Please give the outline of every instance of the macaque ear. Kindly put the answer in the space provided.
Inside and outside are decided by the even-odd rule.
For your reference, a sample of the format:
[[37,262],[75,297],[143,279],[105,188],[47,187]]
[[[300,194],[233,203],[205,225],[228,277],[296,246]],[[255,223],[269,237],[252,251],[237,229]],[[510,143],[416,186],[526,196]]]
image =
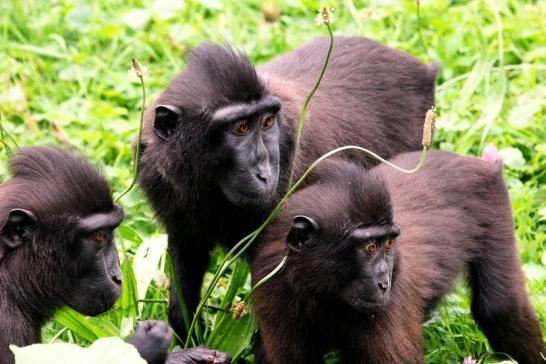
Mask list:
[[399,236],[401,231],[399,225],[395,224],[393,224],[392,227],[392,231],[391,236],[394,238]]
[[36,227],[37,220],[33,213],[29,211],[21,209],[15,209],[11,210],[5,223],[0,230],[0,260],[8,249],[16,249],[31,237]]
[[175,106],[169,105],[158,105],[155,109],[154,129],[154,133],[161,139],[167,141],[172,135],[175,131],[181,119],[182,115],[182,110]]
[[294,216],[294,218],[289,232],[286,241],[286,243],[289,249],[293,251],[301,251],[310,238],[318,232],[320,228],[318,223],[313,219],[309,217],[301,215]]

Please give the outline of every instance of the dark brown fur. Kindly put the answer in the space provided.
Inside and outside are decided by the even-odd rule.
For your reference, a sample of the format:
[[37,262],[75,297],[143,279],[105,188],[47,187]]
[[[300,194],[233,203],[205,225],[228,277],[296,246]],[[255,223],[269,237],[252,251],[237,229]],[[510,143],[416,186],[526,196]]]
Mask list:
[[[40,331],[43,324],[53,315],[54,311],[68,304],[73,290],[79,279],[85,278],[91,268],[86,260],[100,259],[98,252],[91,252],[82,245],[77,245],[78,235],[75,231],[81,217],[86,217],[114,210],[114,204],[109,186],[100,173],[81,157],[75,154],[52,148],[42,147],[32,147],[19,150],[10,162],[11,179],[0,185],[0,229],[6,226],[10,211],[17,209],[27,210],[35,216],[37,225],[30,238],[14,249],[7,248],[0,239],[0,313],[0,364],[11,364],[15,361],[8,345],[24,346],[40,342]],[[166,355],[173,332],[161,321],[144,321],[139,326],[135,335],[130,341],[149,364],[160,364],[165,363],[182,364],[208,362],[213,358],[220,364],[229,364],[232,360],[227,354],[200,346]],[[113,305],[112,293],[104,291],[97,303],[92,293],[107,276],[101,275],[95,279],[90,279],[82,294],[83,299],[94,309],[100,307],[105,311]],[[117,253],[115,267],[119,268]],[[116,249],[114,242],[110,249]],[[122,272],[118,269],[120,281]],[[99,261],[99,266],[107,263]],[[108,248],[102,247],[101,252]]]
[[[332,236],[330,245],[316,248],[307,254],[290,254],[285,268],[256,292],[253,302],[268,359],[262,358],[258,362],[283,363],[320,363],[324,353],[331,349],[339,350],[344,363],[423,363],[422,336],[422,323],[425,316],[452,288],[455,276],[467,270],[472,293],[472,313],[495,351],[508,353],[521,363],[543,363],[539,353],[545,351],[539,322],[530,303],[517,252],[509,198],[502,176],[500,161],[494,164],[473,157],[460,157],[444,152],[429,152],[423,169],[414,175],[404,175],[383,165],[366,172],[351,164],[331,161],[326,163],[311,180],[312,184],[292,196],[280,216],[260,237],[252,263],[253,283],[268,274],[282,258],[286,250],[285,239],[294,215],[310,216],[322,224],[323,233]],[[348,283],[344,272],[351,263],[340,258],[344,231],[357,223],[374,224],[370,217],[378,213],[390,217],[390,206],[382,186],[388,186],[392,207],[393,221],[400,227],[401,233],[396,242],[397,256],[393,271],[391,295],[387,306],[381,311],[365,313],[355,311],[338,299],[334,293]],[[395,164],[413,168],[419,158],[419,153],[406,153],[394,159]],[[350,197],[356,194],[364,196],[358,199]]]
[[66,256],[66,249],[61,249],[61,244],[68,243],[65,237],[78,216],[86,216],[93,213],[112,210],[114,206],[109,187],[101,175],[82,158],[52,148],[34,147],[20,150],[9,165],[13,178],[0,185],[0,227],[4,226],[9,213],[12,209],[24,209],[32,212],[40,222],[35,233],[37,237],[31,244],[25,244],[13,251],[6,250],[0,260],[0,363],[12,363],[13,357],[7,345],[11,344],[22,346],[40,342],[40,328],[52,315],[54,310],[64,305],[62,299],[73,284],[70,272],[74,267],[65,266],[64,283],[59,282],[58,274],[50,274],[61,270],[61,263],[75,258]]
[[[203,276],[209,260],[209,253],[216,241],[230,246],[257,227],[287,189],[289,167],[294,155],[295,128],[305,98],[319,74],[329,41],[321,37],[254,70],[245,54],[207,43],[193,50],[187,69],[177,76],[146,113],[141,169],[139,180],[159,219],[169,233],[169,248],[174,258],[177,276],[191,312],[196,308]],[[336,147],[349,144],[363,145],[386,157],[420,148],[422,120],[427,109],[434,104],[434,90],[436,66],[429,66],[406,54],[363,38],[336,37],[331,63],[320,87],[310,105],[295,174],[299,175],[318,156]],[[280,145],[280,173],[276,198],[257,205],[238,207],[230,203],[220,191],[216,181],[222,170],[215,164],[217,140],[208,134],[210,116],[220,107],[236,102],[258,100],[269,94],[281,98],[282,106],[278,120],[281,132]],[[184,116],[178,131],[168,143],[154,135],[154,105],[169,104],[183,110]],[[172,295],[169,318],[176,332],[183,336],[185,331],[176,298]],[[366,166],[376,163],[360,154],[353,154],[353,158]]]

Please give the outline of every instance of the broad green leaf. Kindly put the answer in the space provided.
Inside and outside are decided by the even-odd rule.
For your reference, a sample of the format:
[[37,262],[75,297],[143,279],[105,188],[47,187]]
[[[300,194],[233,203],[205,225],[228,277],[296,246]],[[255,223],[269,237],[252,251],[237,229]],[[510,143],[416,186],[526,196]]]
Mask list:
[[490,71],[493,61],[487,57],[484,51],[481,56],[474,65],[465,82],[458,96],[456,104],[456,109],[467,106],[468,101],[476,91],[478,87],[484,78],[486,74]]
[[[234,300],[237,293],[244,285],[248,277],[249,272],[249,268],[248,264],[244,261],[240,259],[234,266],[230,282],[226,292],[223,297],[221,303],[221,308],[229,307]],[[224,314],[231,315],[231,312],[219,312],[216,316],[214,326],[215,328],[223,319]]]
[[538,86],[531,89],[518,97],[514,108],[510,112],[508,119],[508,124],[516,128],[525,128],[529,126],[532,121],[534,115],[542,109],[546,103],[546,86]]
[[135,8],[128,11],[121,16],[121,21],[130,28],[134,30],[139,30],[144,28],[149,22],[151,18],[151,14],[149,10],[143,9]]
[[512,147],[508,147],[499,150],[500,155],[502,156],[503,162],[505,165],[513,169],[520,169],[525,166],[526,162],[520,149]]
[[88,348],[83,348],[74,344],[64,343],[42,344],[36,344],[24,347],[18,347],[12,344],[10,347],[16,358],[16,364],[71,364],[75,363],[82,364],[146,364],[146,361],[140,357],[134,346],[124,342],[119,337],[101,338],[95,342]]
[[505,97],[507,88],[507,81],[503,70],[496,73],[496,80],[492,87],[492,91],[487,96],[487,101],[483,108],[479,118],[465,134],[462,139],[458,144],[457,153],[466,154],[472,145],[476,143],[475,132],[482,129],[482,134],[480,142],[481,146],[486,138],[494,122],[501,112]]
[[95,332],[90,326],[87,321],[74,311],[68,308],[65,308],[56,313],[55,319],[63,325],[67,327],[72,331],[78,335],[91,342],[96,340],[98,337]]
[[[538,215],[541,221],[546,221],[546,206],[542,207],[538,210]],[[546,260],[545,258],[544,262],[545,266],[546,264]],[[545,257],[546,257],[546,251],[544,256]]]
[[542,281],[546,279],[546,267],[535,263],[527,263],[523,265],[523,269],[525,273],[526,278],[529,280],[533,280]]
[[133,331],[135,325],[134,321],[136,321],[131,317],[124,317],[121,319],[120,330],[120,337],[125,338],[129,337]]
[[252,314],[247,314],[238,320],[234,320],[230,314],[224,316],[224,318],[207,339],[206,346],[230,353],[233,358],[237,358],[250,344],[253,334],[256,330],[256,321]]
[[93,8],[88,5],[81,5],[74,8],[69,12],[65,18],[66,23],[71,27],[77,29],[81,29],[85,27],[91,21],[93,14]]
[[200,5],[213,10],[221,10],[223,6],[222,2],[219,0],[201,0],[200,3]]
[[457,95],[457,98],[452,107],[448,108],[442,117],[444,119],[441,124],[441,128],[447,131],[457,131],[468,130],[470,126],[469,121],[461,117],[462,113],[459,111],[469,109],[469,101],[486,75],[490,71],[493,61],[487,57],[484,51],[481,58],[477,60],[467,78],[461,90]]
[[178,17],[178,11],[184,7],[184,0],[154,0],[151,5],[152,8],[155,15],[161,19],[166,20]]
[[123,288],[121,296],[118,303],[119,305],[120,313],[122,317],[138,317],[138,301],[137,284],[134,272],[132,263],[133,259],[132,259],[127,255],[121,266],[123,278]]
[[116,232],[122,239],[131,241],[140,244],[143,240],[137,232],[132,228],[126,225],[122,224],[116,230]]
[[158,235],[145,240],[141,243],[136,252],[133,261],[133,270],[137,285],[137,295],[138,299],[144,299],[151,282],[159,273],[159,263],[167,247],[167,235]]
[[81,314],[68,307],[65,307],[56,313],[55,319],[75,333],[87,340],[91,342],[101,337],[118,336],[119,334],[119,329],[112,322],[108,320],[108,315],[96,317],[88,317]]

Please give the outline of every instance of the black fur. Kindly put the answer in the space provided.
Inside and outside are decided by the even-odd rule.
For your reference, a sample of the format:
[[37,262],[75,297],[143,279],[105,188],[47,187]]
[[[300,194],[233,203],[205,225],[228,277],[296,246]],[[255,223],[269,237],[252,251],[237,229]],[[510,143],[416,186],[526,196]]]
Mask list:
[[55,309],[63,306],[77,283],[78,259],[80,252],[72,251],[69,245],[75,237],[70,234],[77,225],[79,217],[91,215],[95,213],[112,211],[114,207],[109,187],[98,171],[90,166],[84,159],[76,155],[51,148],[35,147],[20,149],[10,163],[10,167],[13,177],[0,186],[0,226],[3,235],[11,210],[21,209],[35,215],[37,225],[32,228],[32,233],[24,235],[24,242],[14,249],[6,248],[7,240],[0,243],[0,314],[0,357],[2,363],[11,363],[13,358],[7,344],[26,345],[40,341],[40,329],[44,322],[51,317]]
[[[252,260],[252,281],[256,282],[274,269],[286,253],[286,239],[295,215],[312,216],[322,229],[299,253],[290,251],[284,269],[258,289],[253,297],[253,307],[258,319],[264,352],[259,353],[257,363],[323,363],[322,356],[331,349],[338,350],[343,363],[423,363],[422,324],[426,316],[452,288],[456,276],[467,270],[472,293],[472,314],[494,350],[507,353],[521,363],[542,363],[541,353],[546,352],[538,319],[529,300],[516,247],[508,192],[502,178],[502,162],[492,163],[472,157],[461,157],[445,152],[433,151],[428,153],[423,170],[407,176],[383,164],[366,172],[348,162],[329,160],[311,178],[309,185],[292,196],[276,221],[267,228],[257,242]],[[344,290],[356,281],[361,284],[370,279],[356,275],[363,268],[358,259],[360,251],[346,239],[355,226],[380,226],[393,223],[398,225],[401,232],[394,244],[396,252],[389,299],[385,306],[362,311],[356,309],[344,300]],[[409,169],[419,161],[419,152],[401,154],[392,162]]]
[[[208,43],[191,51],[187,69],[179,74],[146,112],[139,180],[160,221],[166,228],[169,235],[169,249],[174,258],[177,277],[190,311],[196,308],[203,276],[209,260],[209,252],[217,241],[229,247],[258,226],[287,190],[290,166],[294,158],[295,128],[305,98],[319,74],[328,44],[327,38],[319,38],[254,70],[244,53]],[[308,111],[301,146],[295,165],[295,177],[299,176],[312,161],[337,146],[353,144],[369,147],[386,158],[401,152],[420,148],[422,124],[425,113],[434,103],[434,86],[437,67],[423,64],[411,56],[363,38],[336,37],[331,63]],[[229,167],[230,153],[224,149],[222,135],[211,124],[211,116],[218,108],[235,103],[258,101],[273,95],[281,100],[281,109],[276,118],[279,130],[280,169],[275,197],[233,203],[223,194],[219,184]],[[154,130],[155,107],[159,105],[168,105],[181,111],[179,123],[167,140],[160,138]],[[171,324],[180,337],[185,337],[185,331],[176,298],[171,294],[170,317]],[[345,153],[346,157],[351,158],[365,166],[373,165],[375,161],[357,153]]]
[[[48,147],[32,147],[18,150],[10,163],[11,179],[0,185],[0,364],[13,364],[13,356],[9,348],[11,344],[22,346],[40,342],[40,328],[58,308],[68,305],[85,314],[97,314],[109,310],[121,293],[121,272],[112,230],[121,222],[123,214],[120,208],[114,204],[108,184],[97,170],[79,155]],[[219,364],[227,364],[231,361],[229,355],[203,347],[189,349],[166,355],[172,335],[171,331],[163,322],[145,321],[140,324],[131,342],[150,364],[161,364],[165,362],[176,364],[209,363],[212,357]],[[81,231],[82,224],[86,228],[103,232],[108,239],[97,245],[87,235],[94,232]]]

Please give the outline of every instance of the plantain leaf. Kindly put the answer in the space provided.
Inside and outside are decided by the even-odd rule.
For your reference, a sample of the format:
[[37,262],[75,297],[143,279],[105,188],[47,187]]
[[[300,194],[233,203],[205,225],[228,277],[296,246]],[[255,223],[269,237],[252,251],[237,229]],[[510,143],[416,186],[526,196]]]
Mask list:
[[508,167],[517,170],[519,170],[525,167],[526,161],[520,149],[513,147],[507,147],[499,150],[498,152],[501,156],[504,164]]
[[[249,267],[247,263],[243,260],[239,260],[234,266],[229,285],[222,299],[221,304],[222,308],[230,307],[232,302],[233,302],[237,293],[244,285],[248,277],[249,271]],[[219,312],[216,316],[213,328],[214,327],[217,327],[224,318],[223,315],[232,315],[229,311],[227,312]]]
[[528,127],[531,123],[534,115],[540,111],[546,103],[546,86],[541,85],[528,90],[517,98],[516,105],[512,109],[508,117],[508,124],[519,129]]
[[119,334],[119,328],[114,325],[108,318],[108,314],[103,317],[88,317],[81,314],[70,308],[66,307],[57,312],[54,319],[75,333],[88,341],[92,342],[101,337],[118,336]]
[[119,312],[122,317],[135,317],[135,318],[139,316],[138,309],[138,303],[137,284],[134,272],[133,270],[132,259],[127,255],[121,267],[123,276],[123,288],[121,296],[118,302]]
[[126,225],[120,225],[116,230],[116,234],[118,234],[122,239],[131,241],[138,244],[142,243],[143,239],[140,236],[137,231],[136,231],[132,228]]
[[10,347],[15,356],[16,364],[71,364],[75,363],[82,364],[146,364],[146,361],[140,357],[134,346],[124,342],[119,337],[101,338],[87,348],[83,348],[74,344],[64,343],[42,344],[36,344],[24,347],[18,347],[12,344]]
[[[161,235],[144,240],[137,249],[133,262],[133,269],[136,282],[137,292],[137,296],[139,300],[144,299],[147,291],[153,278],[156,277],[159,272],[159,263],[167,247],[167,235]],[[142,309],[143,304],[141,302],[139,309]]]
[[240,356],[245,349],[250,346],[251,340],[257,326],[255,318],[251,314],[247,314],[240,319],[234,320],[230,314],[225,314],[222,320],[207,339],[206,346],[230,353],[231,356],[235,359]]

